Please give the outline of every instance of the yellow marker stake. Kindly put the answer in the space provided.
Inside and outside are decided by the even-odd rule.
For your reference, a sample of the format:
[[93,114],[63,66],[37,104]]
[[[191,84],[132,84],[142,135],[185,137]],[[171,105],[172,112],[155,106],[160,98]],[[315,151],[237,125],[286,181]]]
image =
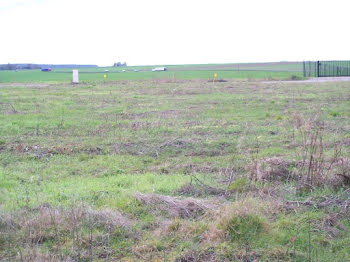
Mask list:
[[104,74],[104,80],[106,80],[107,76],[108,75]]
[[213,82],[215,82],[217,77],[217,73],[214,73],[214,77]]

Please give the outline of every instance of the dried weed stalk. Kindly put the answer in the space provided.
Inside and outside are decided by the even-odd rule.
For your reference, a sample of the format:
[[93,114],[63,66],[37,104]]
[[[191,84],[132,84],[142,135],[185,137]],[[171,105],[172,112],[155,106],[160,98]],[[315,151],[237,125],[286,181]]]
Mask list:
[[293,115],[293,124],[294,128],[297,132],[300,141],[295,141],[296,147],[295,153],[298,160],[295,164],[295,171],[297,176],[300,177],[301,187],[312,188],[316,186],[338,186],[346,184],[349,184],[350,177],[348,173],[350,165],[348,160],[342,157],[342,149],[343,143],[334,143],[332,155],[327,154],[327,147],[324,140],[325,134],[325,123],[319,119],[319,115],[305,119],[301,114],[297,113]]

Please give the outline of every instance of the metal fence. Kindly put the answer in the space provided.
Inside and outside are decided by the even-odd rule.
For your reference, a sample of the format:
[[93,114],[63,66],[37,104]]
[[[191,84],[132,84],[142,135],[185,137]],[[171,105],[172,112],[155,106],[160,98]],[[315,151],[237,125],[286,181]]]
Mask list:
[[304,61],[303,64],[303,69],[304,77],[329,77],[346,76],[350,76],[350,61]]

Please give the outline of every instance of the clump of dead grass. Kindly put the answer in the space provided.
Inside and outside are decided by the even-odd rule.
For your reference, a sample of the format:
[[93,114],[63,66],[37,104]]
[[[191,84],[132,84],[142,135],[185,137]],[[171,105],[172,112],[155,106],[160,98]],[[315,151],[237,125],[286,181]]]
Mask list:
[[207,238],[209,241],[234,240],[244,241],[247,239],[253,239],[263,232],[269,232],[269,227],[268,218],[279,212],[282,208],[282,204],[276,201],[268,201],[249,197],[244,199],[236,201],[231,204],[225,205],[221,211],[217,213],[215,220],[211,226],[208,233]]
[[177,262],[182,262],[201,261],[221,261],[223,260],[218,260],[217,255],[214,248],[209,248],[205,250],[198,250],[197,248],[193,248],[175,260]]
[[135,193],[135,198],[142,203],[148,206],[153,213],[158,214],[162,214],[166,216],[174,217],[187,218],[195,218],[199,217],[203,215],[208,211],[214,211],[219,208],[220,204],[216,202],[202,199],[190,198],[182,198],[170,196],[161,195],[157,194],[141,194],[143,193]]
[[227,82],[227,80],[223,79],[218,79],[214,78],[216,79],[208,79],[207,83],[208,82]]
[[348,172],[350,165],[347,160],[343,158],[343,147],[344,143],[340,141],[333,143],[333,153],[330,152],[325,141],[325,134],[326,126],[325,122],[321,121],[319,115],[315,115],[307,118],[299,113],[294,113],[292,120],[295,134],[296,156],[295,156],[298,162],[297,169],[301,184],[311,188],[315,186],[330,186],[337,187],[349,184],[350,178]]
[[297,182],[297,186],[298,190],[312,189],[316,186],[321,187],[327,187],[338,188],[344,186],[350,185],[350,163],[349,159],[342,157],[333,157],[316,160],[312,157],[307,160],[292,161],[284,159],[280,157],[275,156],[273,157],[255,161],[248,165],[247,164],[246,170],[249,174],[251,180],[263,182],[273,182],[277,181],[280,182],[293,181]]
[[[85,257],[92,257],[92,249],[102,246],[108,246],[110,237],[117,232],[121,232],[126,237],[133,237],[131,229],[134,221],[118,210],[107,209],[101,210],[96,210],[89,206],[80,205],[68,208],[58,208],[46,204],[32,209],[24,209],[10,213],[0,212],[0,242],[5,241],[10,241],[11,243],[5,251],[5,245],[0,247],[0,253],[5,252],[16,257],[16,254],[23,251],[18,247],[28,247],[29,249],[20,254],[22,261],[53,261],[57,258],[62,261],[66,255],[63,255],[63,247],[68,245],[71,250],[67,256],[67,259],[76,257],[77,259]],[[45,242],[54,249],[50,251],[50,256],[46,256],[40,248]],[[105,248],[101,248],[101,253],[105,252]],[[31,250],[36,250],[39,252],[28,252]]]
[[229,196],[231,192],[232,193],[230,190],[227,190],[210,186],[203,183],[194,183],[190,182],[192,183],[187,183],[183,185],[177,190],[176,191],[177,194],[191,196],[200,197],[204,197],[209,195],[218,196],[224,196],[222,197]]
[[246,170],[248,171],[252,180],[263,181],[285,181],[291,178],[292,173],[292,169],[295,164],[280,157],[273,157],[257,161],[247,166]]
[[321,224],[322,228],[321,229],[323,228],[328,236],[328,237],[333,238],[339,237],[341,235],[345,232],[346,232],[347,228],[346,227],[341,221],[339,213],[331,213],[327,215],[326,215]]
[[325,124],[318,115],[307,118],[300,114],[296,113],[292,117],[291,122],[294,128],[293,132],[295,151],[294,160],[287,160],[276,156],[265,159],[258,159],[258,152],[255,156],[251,163],[246,169],[249,173],[252,180],[263,181],[284,181],[293,180],[297,182],[297,191],[311,190],[316,187],[330,187],[337,188],[350,185],[350,161],[343,156],[343,147],[346,142],[337,141],[332,144],[325,142]]
[[347,189],[340,194],[339,195],[325,196],[319,199],[320,198],[310,198],[304,201],[286,201],[286,206],[287,208],[295,206],[299,207],[300,206],[308,206],[313,207],[317,209],[326,209],[330,208],[335,207],[338,209],[338,215],[342,215],[341,216],[350,218],[349,205],[350,207],[350,188]]
[[80,206],[68,208],[56,208],[49,205],[43,205],[31,210],[19,211],[19,213],[12,216],[12,222],[19,228],[28,228],[35,229],[32,231],[42,232],[52,227],[53,225],[58,227],[63,230],[70,230],[75,222],[80,224],[87,223],[92,223],[96,226],[101,226],[111,228],[121,227],[124,228],[130,228],[132,224],[132,220],[118,210],[107,209],[101,210],[95,210],[91,207],[82,205]]

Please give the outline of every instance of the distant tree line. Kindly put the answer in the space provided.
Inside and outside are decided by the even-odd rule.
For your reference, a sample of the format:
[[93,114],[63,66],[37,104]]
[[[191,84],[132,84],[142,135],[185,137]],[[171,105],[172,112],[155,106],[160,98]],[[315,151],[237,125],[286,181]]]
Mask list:
[[13,64],[7,63],[9,64],[0,64],[0,70],[13,70],[32,69],[52,68],[84,68],[97,67],[97,65],[88,65],[68,64],[63,64],[59,65],[51,64]]
[[0,64],[0,70],[10,70],[27,69],[40,69],[41,67],[40,65],[34,64],[13,64],[7,63],[9,64]]
[[99,67],[96,65],[88,65],[72,64],[43,64],[42,63],[41,68],[84,68]]
[[118,63],[114,63],[113,67],[120,67],[127,66],[127,63],[126,62],[122,63],[120,62],[116,62]]

